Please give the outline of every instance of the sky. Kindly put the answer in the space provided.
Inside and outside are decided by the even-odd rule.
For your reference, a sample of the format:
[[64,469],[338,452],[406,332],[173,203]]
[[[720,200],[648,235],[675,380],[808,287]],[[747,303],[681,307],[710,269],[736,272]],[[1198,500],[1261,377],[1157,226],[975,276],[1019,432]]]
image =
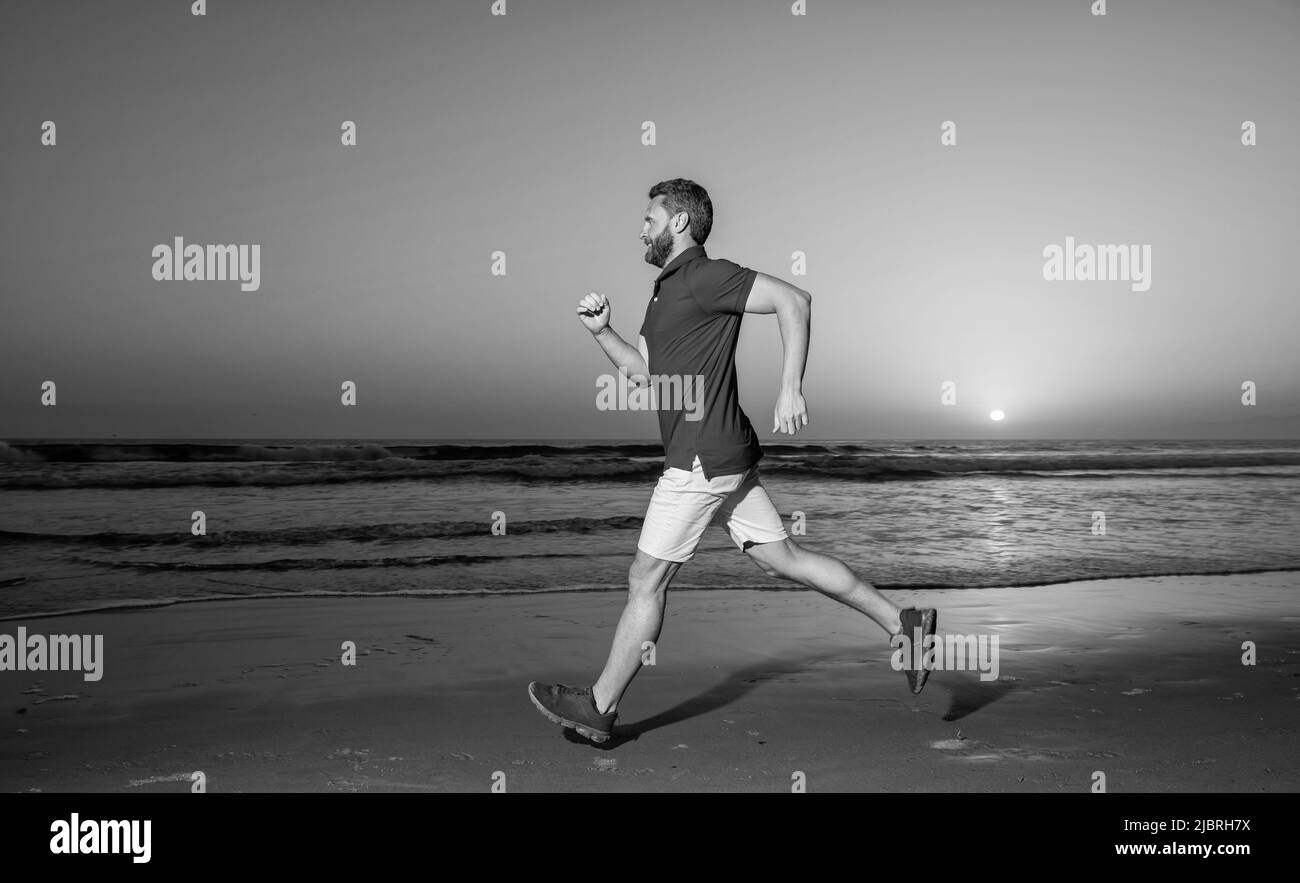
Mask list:
[[[654,414],[597,409],[598,377],[614,370],[573,312],[592,290],[610,298],[614,328],[634,345],[655,275],[638,237],[652,184],[687,177],[709,190],[715,214],[706,252],[784,279],[812,293],[812,340],[804,384],[812,438],[1158,437],[1263,432],[1300,425],[1300,308],[1293,260],[1300,226],[1300,2],[1109,2],[1106,16],[1090,15],[1089,2],[808,2],[805,17],[779,1],[509,2],[502,17],[485,2],[210,2],[201,18],[184,2],[45,2],[0,5],[0,239],[0,438],[658,438]],[[232,281],[155,281],[154,246],[187,243],[260,245],[260,287],[248,292]],[[781,336],[773,316],[747,315],[737,356],[742,404],[766,442],[781,374]],[[1150,246],[1150,283],[1044,280],[1044,248],[1076,243]],[[341,405],[342,382],[356,383],[356,407]],[[340,143],[346,120],[357,123],[356,147]],[[45,120],[57,124],[55,146],[41,144]],[[1244,120],[1255,122],[1257,144],[1242,145]],[[41,405],[44,382],[56,383],[56,405]],[[1255,383],[1256,405],[1242,405],[1242,382]],[[944,121],[955,122],[956,144],[941,144]],[[642,144],[643,121],[655,123],[655,144]],[[506,275],[492,274],[496,251],[506,254]],[[956,404],[942,404],[943,384],[955,384]]]

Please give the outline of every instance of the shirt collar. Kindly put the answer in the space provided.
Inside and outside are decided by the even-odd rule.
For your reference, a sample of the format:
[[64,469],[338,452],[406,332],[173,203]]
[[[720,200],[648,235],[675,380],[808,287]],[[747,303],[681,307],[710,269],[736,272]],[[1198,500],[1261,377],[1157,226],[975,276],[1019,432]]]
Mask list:
[[665,266],[655,281],[657,283],[661,281],[681,267],[686,262],[696,257],[707,257],[704,246],[700,245],[695,245],[684,250]]

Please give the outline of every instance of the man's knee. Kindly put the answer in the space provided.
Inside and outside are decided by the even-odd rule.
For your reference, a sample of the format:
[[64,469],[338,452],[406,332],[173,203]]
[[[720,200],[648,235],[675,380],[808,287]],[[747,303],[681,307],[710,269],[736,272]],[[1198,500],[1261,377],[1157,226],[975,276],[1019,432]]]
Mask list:
[[798,563],[801,550],[790,538],[766,543],[746,544],[745,551],[763,573],[771,577],[798,581],[799,577]]
[[656,558],[638,550],[628,572],[629,595],[634,596],[652,596],[663,593],[680,564]]

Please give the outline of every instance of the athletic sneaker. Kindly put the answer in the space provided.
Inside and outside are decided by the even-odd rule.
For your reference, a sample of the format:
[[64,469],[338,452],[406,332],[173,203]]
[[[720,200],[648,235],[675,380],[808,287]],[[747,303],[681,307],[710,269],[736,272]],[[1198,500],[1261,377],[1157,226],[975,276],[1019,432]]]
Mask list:
[[[937,610],[933,608],[919,608],[913,607],[900,610],[901,634],[906,634],[913,647],[913,653],[921,653],[924,660],[924,638],[935,634],[937,625]],[[903,668],[912,694],[920,694],[930,674],[930,670],[923,665],[919,668],[914,668],[908,665]],[[917,639],[919,629],[920,640]]]
[[613,711],[602,714],[598,712],[591,687],[577,687],[561,684],[549,685],[531,681],[528,690],[529,696],[533,703],[548,719],[565,727],[574,729],[581,735],[596,743],[605,742],[610,738],[617,713]]

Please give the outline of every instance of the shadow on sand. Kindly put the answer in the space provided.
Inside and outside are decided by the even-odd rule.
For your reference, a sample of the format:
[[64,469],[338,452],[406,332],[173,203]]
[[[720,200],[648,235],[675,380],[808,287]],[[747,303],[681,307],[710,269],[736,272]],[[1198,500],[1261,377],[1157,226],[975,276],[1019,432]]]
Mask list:
[[941,720],[948,721],[960,720],[994,702],[1017,689],[1015,684],[1003,681],[986,682],[975,680],[954,678],[944,685],[950,690],[950,699],[949,708]]
[[[794,675],[826,663],[826,654],[820,653],[765,660],[736,671],[709,689],[653,716],[629,724],[616,726],[610,739],[603,743],[593,743],[568,728],[562,732],[567,741],[604,750],[615,749],[653,730],[721,709],[733,703],[766,681]],[[942,719],[946,721],[959,720],[990,704],[1015,689],[1015,685],[1004,682],[973,682],[954,678],[938,685],[951,692],[949,707]],[[934,689],[936,684],[932,676],[928,689]]]

